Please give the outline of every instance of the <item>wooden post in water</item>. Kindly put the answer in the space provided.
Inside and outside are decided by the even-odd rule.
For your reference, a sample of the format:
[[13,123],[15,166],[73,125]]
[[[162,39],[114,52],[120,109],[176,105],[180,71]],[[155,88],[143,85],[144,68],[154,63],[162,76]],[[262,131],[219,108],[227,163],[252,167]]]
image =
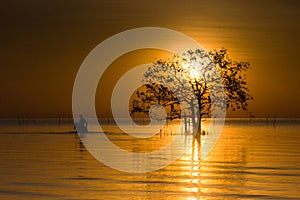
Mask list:
[[191,119],[189,117],[188,122],[188,133],[191,133]]
[[275,114],[273,122],[273,126],[275,129],[276,125],[276,122],[277,114]]
[[22,122],[20,116],[18,116],[18,119],[17,119],[19,127],[21,127],[22,126]]
[[188,132],[188,126],[186,113],[184,113],[184,122],[185,126],[184,124],[185,131],[185,134],[189,133]]
[[59,112],[58,121],[59,126],[61,126],[61,114]]
[[28,113],[26,113],[26,120],[27,124],[30,124],[30,119]]

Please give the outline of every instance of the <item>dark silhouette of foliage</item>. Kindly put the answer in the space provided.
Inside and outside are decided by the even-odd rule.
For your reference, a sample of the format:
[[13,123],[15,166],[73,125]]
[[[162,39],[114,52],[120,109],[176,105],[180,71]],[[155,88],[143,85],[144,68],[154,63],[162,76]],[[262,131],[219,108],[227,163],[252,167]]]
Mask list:
[[[160,104],[166,108],[168,119],[180,118],[181,116],[178,97],[189,106],[190,114],[194,127],[198,127],[197,133],[201,133],[201,118],[210,116],[212,112],[212,105],[223,110],[229,108],[233,110],[242,109],[252,115],[248,110],[248,101],[252,99],[246,83],[246,71],[251,67],[248,62],[240,62],[234,61],[228,56],[227,49],[223,48],[219,50],[213,50],[208,53],[202,49],[190,50],[181,55],[175,55],[172,59],[166,60],[159,60],[153,63],[144,75],[144,79],[150,84],[145,85],[142,91],[136,91],[136,97],[132,103],[131,115],[137,112],[142,112],[148,114],[150,107],[155,104]],[[185,90],[192,87],[194,95],[184,95]],[[182,91],[182,95],[176,97],[175,93],[179,95]],[[226,99],[222,99],[222,96],[226,96]],[[170,73],[170,70],[176,73]],[[168,87],[163,86],[168,84]],[[164,84],[157,84],[159,82]]]

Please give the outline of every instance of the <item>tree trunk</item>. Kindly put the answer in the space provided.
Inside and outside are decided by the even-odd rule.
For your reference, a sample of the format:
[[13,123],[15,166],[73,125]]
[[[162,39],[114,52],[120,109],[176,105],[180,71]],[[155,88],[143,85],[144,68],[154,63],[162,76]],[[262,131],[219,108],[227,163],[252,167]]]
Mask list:
[[200,139],[201,137],[201,109],[200,111],[201,107],[201,102],[202,101],[198,100],[199,117],[197,121],[196,118],[196,116],[194,108],[194,105],[193,104],[189,104],[191,105],[191,115],[193,130],[193,136],[196,138]]
[[199,95],[198,98],[198,108],[199,112],[198,115],[199,117],[197,123],[195,127],[197,127],[197,130],[194,131],[196,131],[195,136],[195,138],[200,139],[201,137],[201,99]]
[[192,111],[191,115],[192,123],[193,131],[192,129],[194,137],[196,136],[196,133],[197,129],[196,131],[197,123],[195,117],[196,117],[195,114],[194,106],[195,105],[191,104],[191,113]]
[[194,131],[196,131],[195,138],[196,138],[200,139],[201,135],[201,118],[199,114],[199,119],[195,127],[197,127],[197,130]]
[[184,122],[185,126],[184,124],[185,134],[189,133],[188,132],[188,126],[187,117],[185,113],[184,115]]

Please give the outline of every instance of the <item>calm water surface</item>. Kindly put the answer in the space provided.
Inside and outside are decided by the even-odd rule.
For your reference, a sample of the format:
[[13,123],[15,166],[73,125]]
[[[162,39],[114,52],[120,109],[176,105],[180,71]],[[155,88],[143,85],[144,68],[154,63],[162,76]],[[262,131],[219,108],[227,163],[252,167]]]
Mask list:
[[[160,170],[153,172],[136,174],[121,172],[110,168],[102,164],[91,156],[81,143],[77,135],[66,133],[72,129],[71,124],[39,126],[38,123],[26,126],[18,127],[13,125],[5,126],[6,122],[2,122],[0,138],[0,199],[134,199],[260,199],[300,199],[300,120],[279,120],[274,128],[272,123],[267,124],[265,120],[252,121],[235,119],[227,121],[219,141],[209,156],[202,160],[200,158],[200,144],[196,141],[192,142],[193,148],[174,163]],[[150,142],[154,149],[160,149],[162,138],[173,137],[167,133],[160,138],[156,138],[157,142]],[[112,141],[118,137],[111,137]],[[126,144],[130,150],[130,143]]]

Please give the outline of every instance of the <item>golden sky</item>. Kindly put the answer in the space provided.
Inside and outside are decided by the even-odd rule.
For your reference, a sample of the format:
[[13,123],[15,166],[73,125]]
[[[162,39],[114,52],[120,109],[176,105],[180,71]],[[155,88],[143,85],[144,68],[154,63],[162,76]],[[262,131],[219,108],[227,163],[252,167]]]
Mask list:
[[[83,60],[94,47],[107,38],[122,31],[133,28],[150,26],[170,28],[182,32],[198,41],[206,49],[226,47],[233,59],[250,61],[252,68],[248,74],[250,90],[254,97],[250,108],[257,117],[272,116],[276,114],[280,117],[300,117],[300,97],[299,84],[300,68],[298,60],[300,56],[300,0],[254,0],[250,1],[232,0],[216,0],[208,1],[196,0],[184,1],[174,0],[170,1],[118,0],[27,0],[6,0],[0,2],[0,64],[1,68],[0,87],[1,92],[0,105],[0,117],[13,117],[27,114],[31,116],[57,116],[59,112],[71,116],[72,94],[72,89],[76,74]],[[229,113],[229,116],[243,116],[243,114],[235,114]]]

